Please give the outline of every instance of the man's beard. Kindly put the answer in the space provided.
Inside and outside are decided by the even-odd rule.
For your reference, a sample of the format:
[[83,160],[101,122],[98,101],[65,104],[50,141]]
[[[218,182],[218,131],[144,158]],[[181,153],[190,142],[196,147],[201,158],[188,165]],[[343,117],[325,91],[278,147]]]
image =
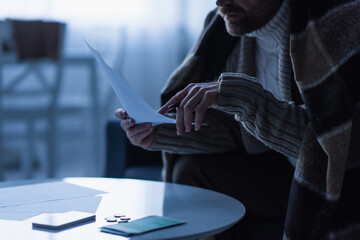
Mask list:
[[[227,31],[230,35],[235,36],[241,36],[247,33],[253,32],[253,31],[258,29],[265,25],[271,18],[275,14],[261,14],[262,12],[266,12],[268,6],[264,6],[264,9],[259,9],[259,13],[255,13],[257,14],[247,12],[239,6],[230,6],[219,7],[220,14],[224,19],[226,26]],[[230,20],[223,16],[225,16],[229,14],[236,14],[243,15],[237,19],[233,21]]]
[[240,25],[236,23],[227,21],[225,20],[226,27],[227,31],[231,36],[235,36],[236,37],[241,36],[247,33],[249,33],[257,29],[249,24],[242,24]]
[[[227,31],[230,35],[235,36],[240,36],[246,33],[247,31],[243,28],[246,27],[247,29],[247,25],[244,25],[244,22],[247,17],[247,13],[241,7],[237,7],[237,6],[232,5],[230,6],[219,7],[219,10],[220,14],[224,19],[226,26]],[[229,15],[233,15],[235,14],[236,15],[236,19],[229,19],[225,16]]]

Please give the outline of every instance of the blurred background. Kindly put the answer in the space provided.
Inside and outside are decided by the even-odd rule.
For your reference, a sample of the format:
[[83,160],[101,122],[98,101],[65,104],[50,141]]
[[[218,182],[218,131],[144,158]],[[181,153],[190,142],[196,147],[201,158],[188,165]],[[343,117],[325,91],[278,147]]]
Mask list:
[[195,42],[201,31],[206,14],[215,7],[215,1],[203,0],[130,0],[0,0],[0,165],[0,180],[12,180],[30,178],[36,178],[80,176],[103,176],[105,161],[105,128],[107,122],[115,119],[114,112],[120,105],[113,91],[96,65],[85,44],[84,39],[100,52],[108,64],[123,74],[138,93],[152,106],[157,109],[160,105],[159,94],[170,73],[180,64],[187,52]]

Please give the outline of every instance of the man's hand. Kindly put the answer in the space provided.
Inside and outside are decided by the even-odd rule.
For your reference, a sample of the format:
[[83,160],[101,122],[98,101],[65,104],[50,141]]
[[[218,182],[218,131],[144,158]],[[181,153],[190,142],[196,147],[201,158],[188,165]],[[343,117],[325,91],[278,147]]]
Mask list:
[[180,104],[177,108],[176,119],[177,134],[181,135],[185,128],[186,132],[191,132],[192,125],[193,113],[195,113],[195,129],[196,131],[200,130],[203,119],[208,108],[212,107],[216,104],[219,90],[220,82],[211,82],[207,83],[193,83],[189,84],[186,88],[179,92],[174,96],[165,104],[157,111],[163,115],[169,111],[174,104]]
[[127,136],[129,140],[133,145],[141,147],[150,147],[154,140],[156,132],[155,128],[153,127],[151,123],[149,123],[135,124],[134,120],[128,117],[127,113],[124,109],[118,108],[115,113],[116,117],[117,117],[122,120],[121,122],[121,126],[126,133]]

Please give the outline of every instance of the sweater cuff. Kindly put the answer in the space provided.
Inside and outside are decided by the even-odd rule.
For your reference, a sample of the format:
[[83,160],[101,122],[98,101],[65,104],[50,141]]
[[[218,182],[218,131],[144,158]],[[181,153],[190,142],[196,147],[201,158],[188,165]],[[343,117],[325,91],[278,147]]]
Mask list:
[[[222,73],[219,78],[220,86],[217,103],[215,107],[216,109],[227,112],[233,112],[234,108],[235,107],[249,104],[251,100],[248,96],[250,91],[258,91],[260,86],[256,78],[244,74],[238,73]],[[237,103],[234,107],[234,102]],[[248,101],[242,101],[246,99]]]
[[[165,125],[160,125],[157,129],[157,131],[154,140],[152,144],[148,149],[149,150],[165,150],[172,146],[174,144],[170,144],[178,141],[174,140],[179,137],[176,134],[176,129],[175,125],[171,125],[163,124]],[[164,139],[163,135],[167,137]]]

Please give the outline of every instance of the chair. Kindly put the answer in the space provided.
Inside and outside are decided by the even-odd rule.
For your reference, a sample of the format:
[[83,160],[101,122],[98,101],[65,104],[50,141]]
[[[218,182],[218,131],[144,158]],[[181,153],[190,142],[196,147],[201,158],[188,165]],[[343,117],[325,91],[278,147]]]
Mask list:
[[[32,162],[35,156],[36,140],[39,134],[38,133],[37,125],[41,120],[46,122],[47,164],[47,177],[54,177],[54,168],[56,140],[56,115],[57,103],[62,75],[63,66],[61,58],[62,54],[63,39],[65,28],[65,24],[56,22],[28,21],[7,20],[0,22],[1,37],[0,68],[0,150],[2,154],[5,149],[5,141],[14,135],[7,126],[16,121],[25,123],[27,127],[25,155],[23,154],[22,164],[26,178],[30,178],[32,174]],[[0,179],[4,178],[4,156],[0,156]],[[14,76],[9,76],[9,72],[16,73]],[[32,85],[36,82],[36,86]],[[10,69],[11,71],[5,72]]]
[[109,121],[106,126],[106,163],[104,177],[123,178],[133,178],[151,180],[160,180],[162,166],[161,155],[161,151],[148,151],[136,146],[132,145],[129,141],[120,125],[120,121]]

